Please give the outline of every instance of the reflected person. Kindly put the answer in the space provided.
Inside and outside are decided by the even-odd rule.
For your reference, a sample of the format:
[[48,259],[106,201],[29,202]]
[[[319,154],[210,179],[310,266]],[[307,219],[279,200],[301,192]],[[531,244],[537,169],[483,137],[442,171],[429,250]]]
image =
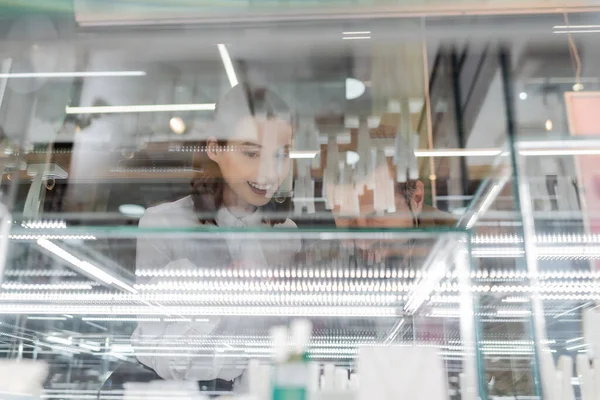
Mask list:
[[[347,182],[335,182],[332,189],[327,191],[327,199],[332,208],[336,226],[345,229],[369,228],[374,229],[402,229],[444,227],[455,226],[456,221],[453,216],[425,203],[425,190],[424,185],[419,179],[405,179],[399,183],[397,176],[397,170],[391,158],[380,158],[366,175],[360,176],[356,174]],[[404,258],[411,256],[413,251],[412,240],[403,241],[397,239],[389,240],[357,239],[344,242],[347,247],[354,248],[362,259],[369,259],[373,261],[382,261],[391,257]],[[375,200],[380,194],[376,193],[377,189],[381,190],[381,186],[373,185],[374,181],[384,182],[393,186],[393,204],[388,204],[383,207]],[[355,209],[348,210],[330,195],[335,193],[338,198],[347,199],[351,198],[355,200]]]

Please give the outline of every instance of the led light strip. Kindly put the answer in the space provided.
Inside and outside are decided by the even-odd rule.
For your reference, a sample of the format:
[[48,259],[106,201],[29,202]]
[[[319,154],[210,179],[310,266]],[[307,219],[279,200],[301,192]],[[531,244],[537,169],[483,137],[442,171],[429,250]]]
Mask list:
[[[189,303],[207,306],[229,306],[258,304],[294,306],[347,305],[393,305],[409,299],[406,294],[390,294],[389,290],[365,289],[364,294],[349,294],[345,292],[329,293],[283,293],[279,292],[271,293],[267,290],[250,293],[240,293],[224,292],[216,289],[200,291],[203,293],[191,293],[174,291],[157,293],[153,292],[132,295],[125,293],[72,292],[40,291],[15,291],[0,293],[0,301],[80,302],[81,301],[109,303],[146,303],[151,306],[151,301],[163,304],[174,304]],[[473,285],[468,288],[474,293],[490,293],[525,294],[540,293],[548,299],[567,294],[573,299],[581,299],[589,297],[597,298],[600,293],[600,285],[586,282],[563,282],[555,283],[551,281],[541,283],[535,287],[535,292],[529,285]],[[424,300],[436,303],[459,303],[458,297],[435,294],[426,296]],[[459,293],[459,286],[455,283],[442,283],[433,288],[434,293]],[[524,297],[513,297],[504,300],[504,302],[525,302]],[[402,293],[411,293],[408,289]]]
[[[545,260],[589,260],[600,259],[600,246],[537,246],[537,258]],[[524,257],[525,253],[523,248],[519,248],[488,247],[490,248],[473,248],[472,255],[477,258],[513,258]]]
[[[327,270],[323,269],[258,269],[233,270],[229,269],[200,269],[167,270],[163,269],[142,269],[136,270],[136,275],[143,277],[164,277],[177,278],[181,277],[220,278],[230,277],[239,278],[313,278],[326,279],[333,278],[388,279],[412,279],[427,276],[427,272],[413,269],[384,270],[350,269]],[[470,278],[483,279],[520,279],[536,277],[542,279],[561,279],[565,278],[582,279],[600,279],[600,271],[581,270],[567,271],[546,271],[535,274],[525,271],[491,269],[474,271],[470,273]],[[456,278],[456,271],[446,272],[446,278]]]
[[14,240],[26,240],[26,241],[42,239],[51,240],[96,240],[96,237],[92,235],[68,235],[46,234],[13,234],[9,235],[9,239]]
[[142,269],[136,270],[136,275],[142,277],[198,277],[202,278],[206,277],[261,278],[350,278],[418,278],[422,276],[428,276],[426,271],[411,269],[390,270],[388,269],[346,269],[310,268],[306,269],[302,268],[256,269],[233,270],[228,268],[216,269],[199,268],[197,269],[170,270],[162,269]]
[[51,269],[34,269],[30,270],[9,270],[5,272],[5,276],[10,277],[70,277],[79,276],[74,272],[69,270]]
[[56,284],[28,284],[17,282],[6,282],[1,285],[2,289],[7,290],[92,290],[92,285],[87,282],[68,282]]
[[47,304],[15,304],[5,303],[0,305],[0,314],[27,314],[54,315],[58,314],[81,315],[109,315],[113,316],[126,315],[149,316],[166,314],[171,315],[230,316],[293,316],[316,317],[397,317],[398,312],[396,307],[361,307],[357,306],[349,307],[332,306],[298,307],[231,306],[206,307],[190,306],[164,306],[159,311],[155,308],[136,306],[124,306],[119,304],[107,306],[103,305],[69,305]]
[[172,291],[214,291],[257,292],[351,292],[405,292],[413,289],[416,284],[404,282],[379,280],[373,280],[342,282],[335,280],[320,280],[316,281],[310,280],[263,281],[213,280],[189,281],[161,281],[151,284],[135,284],[134,288],[143,292]]
[[516,244],[523,243],[523,238],[520,236],[512,234],[507,234],[505,235],[475,235],[471,240],[471,244]]
[[473,257],[478,258],[512,258],[523,257],[525,253],[524,249],[516,248],[499,248],[493,247],[491,248],[473,248],[471,253]]
[[67,223],[63,220],[61,221],[25,221],[21,223],[21,226],[27,229],[67,229]]
[[182,293],[168,294],[148,294],[141,296],[132,296],[110,293],[43,293],[36,292],[30,293],[6,292],[8,293],[0,293],[0,300],[7,301],[33,301],[64,302],[91,301],[115,303],[126,301],[134,302],[139,301],[177,304],[184,303],[208,306],[235,306],[259,304],[268,305],[305,306],[354,306],[393,305],[398,304],[399,299],[397,295],[381,294],[353,295],[341,294],[330,295],[318,294],[248,294],[242,293],[233,295],[229,293],[200,293],[186,294]]

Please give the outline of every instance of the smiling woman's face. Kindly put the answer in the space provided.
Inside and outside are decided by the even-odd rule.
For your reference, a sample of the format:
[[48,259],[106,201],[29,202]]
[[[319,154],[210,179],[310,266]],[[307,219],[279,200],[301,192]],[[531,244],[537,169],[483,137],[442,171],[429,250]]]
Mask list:
[[219,151],[216,139],[208,140],[208,156],[217,163],[229,192],[236,198],[232,199],[237,206],[250,206],[259,207],[267,204],[288,175],[290,167],[289,153],[292,142],[292,136],[293,130],[290,122],[275,118],[244,117],[237,125],[233,134],[227,141],[225,151]]

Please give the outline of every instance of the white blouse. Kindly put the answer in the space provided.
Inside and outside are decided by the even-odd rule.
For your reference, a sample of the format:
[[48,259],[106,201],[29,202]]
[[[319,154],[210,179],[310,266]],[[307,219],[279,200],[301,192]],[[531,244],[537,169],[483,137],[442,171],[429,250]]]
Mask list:
[[[238,240],[233,239],[200,241],[196,238],[179,237],[175,238],[138,238],[136,264],[136,269],[171,269],[175,270],[201,268],[223,268],[236,263],[251,265],[258,268],[288,263],[301,247],[300,238],[286,239],[284,247],[282,242],[262,239]],[[138,361],[152,369],[163,379],[189,380],[203,381],[218,378],[230,381],[241,375],[242,369],[235,367],[235,360],[218,357],[214,354],[196,358],[192,350],[189,357],[169,356],[169,348],[175,347],[175,342],[184,343],[191,347],[202,347],[202,337],[216,332],[222,324],[231,325],[231,318],[227,321],[219,317],[212,317],[206,322],[140,322],[131,337],[132,345],[143,349],[136,352]],[[198,217],[195,212],[192,198],[189,196],[176,201],[149,208],[140,220],[139,227],[144,228],[163,228],[167,227],[185,229],[199,227]],[[237,218],[225,208],[220,208],[215,219],[219,227],[258,227],[262,225],[262,216],[257,212],[242,218]],[[296,224],[288,218],[284,223],[275,225],[274,228],[295,228]],[[138,278],[138,283],[155,283],[166,278],[156,277],[151,279]]]

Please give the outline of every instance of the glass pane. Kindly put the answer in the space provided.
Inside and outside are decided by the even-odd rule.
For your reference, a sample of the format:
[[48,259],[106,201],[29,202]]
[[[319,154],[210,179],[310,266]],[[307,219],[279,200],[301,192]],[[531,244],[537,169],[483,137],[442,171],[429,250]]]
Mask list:
[[[158,26],[97,28],[76,27],[60,13],[44,17],[14,14],[6,41],[1,44],[3,93],[0,122],[6,136],[2,203],[7,207],[4,241],[0,336],[7,359],[46,360],[49,370],[43,386],[48,396],[119,396],[138,387],[131,384],[157,380],[184,380],[206,391],[226,391],[243,384],[244,374],[254,374],[252,359],[269,364],[273,357],[272,328],[308,317],[313,327],[306,358],[321,365],[326,387],[334,364],[342,386],[352,385],[361,360],[357,349],[369,346],[378,359],[406,368],[410,350],[417,348],[431,387],[454,398],[475,399],[480,390],[467,229],[455,227],[465,202],[438,201],[438,196],[468,195],[466,188],[453,185],[463,172],[438,157],[448,143],[431,140],[427,52],[421,19],[308,22],[268,24]],[[362,383],[360,391],[378,383],[377,376]],[[177,390],[191,389],[183,382]]]

